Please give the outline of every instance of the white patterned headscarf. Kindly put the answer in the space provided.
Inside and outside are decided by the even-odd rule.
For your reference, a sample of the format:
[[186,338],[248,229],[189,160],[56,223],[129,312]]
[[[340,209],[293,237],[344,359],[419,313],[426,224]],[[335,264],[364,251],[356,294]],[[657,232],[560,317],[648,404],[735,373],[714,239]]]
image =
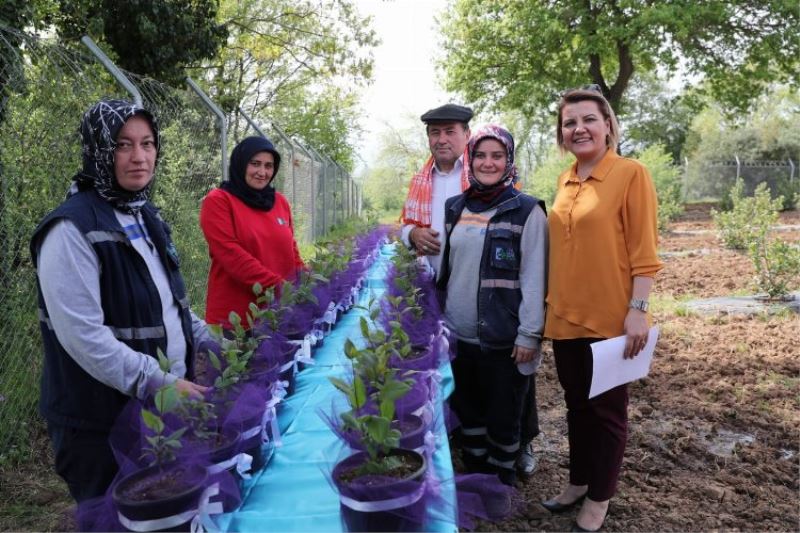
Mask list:
[[94,189],[98,195],[118,209],[131,214],[137,213],[148,200],[152,186],[153,180],[140,191],[129,191],[119,186],[114,171],[114,156],[119,133],[126,121],[139,114],[148,120],[153,131],[157,150],[156,165],[160,154],[160,142],[158,125],[154,116],[147,110],[131,102],[123,100],[101,100],[87,111],[83,116],[80,128],[82,144],[83,168],[73,177],[77,190]]

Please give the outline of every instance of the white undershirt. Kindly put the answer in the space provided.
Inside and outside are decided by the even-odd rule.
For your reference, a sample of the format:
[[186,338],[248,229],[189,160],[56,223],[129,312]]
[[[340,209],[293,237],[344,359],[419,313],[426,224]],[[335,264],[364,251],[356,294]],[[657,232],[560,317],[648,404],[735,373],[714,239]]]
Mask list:
[[[453,169],[447,173],[441,172],[434,163],[432,174],[431,228],[439,233],[440,253],[436,256],[425,256],[430,266],[438,273],[444,248],[444,232],[445,212],[444,207],[447,199],[461,194],[461,175],[463,166],[462,155],[455,163]],[[407,246],[411,246],[409,238],[410,232],[416,225],[405,225],[402,230],[402,240]]]

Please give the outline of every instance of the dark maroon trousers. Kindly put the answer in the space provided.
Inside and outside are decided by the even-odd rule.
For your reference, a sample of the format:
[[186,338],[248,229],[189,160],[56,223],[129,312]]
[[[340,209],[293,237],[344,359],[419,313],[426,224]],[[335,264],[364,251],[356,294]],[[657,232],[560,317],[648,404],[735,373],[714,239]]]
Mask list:
[[627,412],[628,398],[627,385],[621,385],[591,399],[588,398],[592,378],[593,360],[590,344],[603,339],[591,338],[553,340],[553,346],[558,376],[565,395],[567,410],[570,475],[570,483],[574,485],[588,485],[588,498],[594,501],[606,501],[615,494],[627,438]]

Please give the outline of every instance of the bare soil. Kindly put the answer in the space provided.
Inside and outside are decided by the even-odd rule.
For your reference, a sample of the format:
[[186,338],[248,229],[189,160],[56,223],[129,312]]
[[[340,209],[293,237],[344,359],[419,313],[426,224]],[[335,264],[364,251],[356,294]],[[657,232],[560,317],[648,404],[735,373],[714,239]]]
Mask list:
[[[672,232],[662,236],[661,249],[672,251],[708,249],[709,253],[664,257],[665,268],[658,276],[653,297],[655,322],[662,326],[651,374],[630,387],[629,438],[617,494],[612,500],[604,531],[800,531],[800,454],[800,318],[791,312],[777,316],[734,317],[723,314],[707,317],[687,315],[671,300],[752,293],[753,268],[746,256],[723,250],[716,237],[707,204],[687,211],[686,217],[672,226],[671,230],[710,230],[690,236]],[[542,433],[534,442],[540,465],[532,477],[518,485],[527,503],[523,515],[497,524],[480,523],[479,531],[569,531],[578,509],[559,515],[550,514],[537,502],[555,496],[568,481],[568,451],[564,402],[551,354],[547,354],[537,380],[539,410]],[[798,224],[797,212],[783,213],[780,224]],[[781,233],[782,239],[800,242],[796,233]]]

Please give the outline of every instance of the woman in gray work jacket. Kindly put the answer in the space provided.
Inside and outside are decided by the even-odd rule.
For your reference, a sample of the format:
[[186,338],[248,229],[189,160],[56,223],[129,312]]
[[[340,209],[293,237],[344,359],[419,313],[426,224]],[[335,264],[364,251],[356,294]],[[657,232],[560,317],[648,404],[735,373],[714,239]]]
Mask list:
[[[112,424],[130,397],[144,398],[166,383],[175,382],[179,391],[199,396],[205,389],[184,378],[192,368],[192,354],[198,342],[208,338],[205,324],[190,311],[170,230],[149,198],[160,147],[158,128],[153,114],[132,103],[120,100],[101,100],[84,114],[81,125],[83,167],[74,177],[67,199],[43,219],[31,239],[31,253],[37,269],[38,311],[44,347],[44,360],[39,408],[47,424],[54,449],[56,471],[66,482],[73,497],[79,502],[105,493],[118,469],[108,441]],[[159,348],[171,362],[170,374],[163,374],[156,359]]]
[[541,360],[540,345],[544,322],[544,300],[546,292],[547,226],[543,201],[517,191],[513,136],[498,125],[487,125],[475,130],[469,142],[469,188],[462,194],[448,199],[445,208],[445,251],[438,287],[446,292],[445,315],[447,324],[458,338],[456,358],[452,361],[456,389],[450,402],[461,423],[462,459],[468,470],[496,472],[504,483],[513,484],[516,478],[515,461],[521,452],[520,417],[531,379]]

